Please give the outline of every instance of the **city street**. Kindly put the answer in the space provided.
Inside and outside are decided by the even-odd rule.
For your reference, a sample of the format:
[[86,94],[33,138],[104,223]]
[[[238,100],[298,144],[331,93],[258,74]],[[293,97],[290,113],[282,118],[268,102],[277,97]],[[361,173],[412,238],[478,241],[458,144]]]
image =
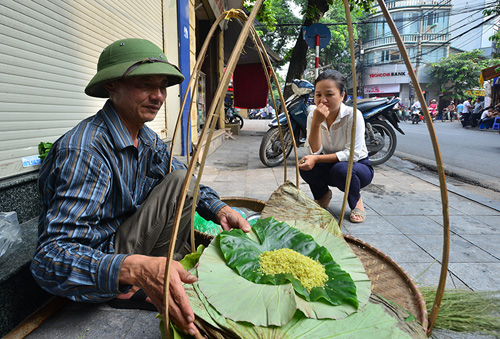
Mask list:
[[[471,129],[464,129],[459,122],[435,121],[434,125],[443,162],[446,170],[466,181],[479,184],[484,187],[493,188],[500,192],[500,141],[500,135],[498,131]],[[416,124],[409,122],[400,122],[400,126],[406,135],[397,134],[398,142],[396,154],[403,158],[408,158],[432,165],[436,163],[427,125],[422,123]]]

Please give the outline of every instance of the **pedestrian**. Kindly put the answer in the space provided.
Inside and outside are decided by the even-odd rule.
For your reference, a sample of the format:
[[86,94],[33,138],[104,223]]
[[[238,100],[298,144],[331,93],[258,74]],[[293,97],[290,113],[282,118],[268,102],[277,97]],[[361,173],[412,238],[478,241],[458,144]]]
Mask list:
[[[299,163],[300,175],[309,185],[315,200],[320,206],[327,208],[332,197],[332,193],[328,186],[336,187],[344,192],[345,187],[350,149],[351,134],[354,116],[352,107],[346,106],[343,102],[346,91],[346,79],[340,72],[333,70],[327,70],[319,75],[315,84],[314,105],[309,106],[308,111],[306,148],[309,154],[302,158]],[[357,118],[352,175],[348,197],[348,204],[351,209],[350,220],[354,223],[360,223],[365,220],[366,214],[360,193],[360,189],[371,183],[374,173],[373,169],[368,158],[368,153],[365,141],[365,126],[361,112],[356,110]]]
[[435,99],[432,99],[429,105],[429,112],[433,121],[436,117],[437,109],[437,104]]
[[449,105],[447,106],[446,111],[447,117],[449,121],[453,121],[453,116],[454,118],[455,114],[456,107],[453,101],[450,101]]
[[466,101],[463,102],[463,106],[462,117],[461,121],[464,128],[468,127],[469,123],[472,106],[471,102],[473,98],[469,97]]
[[[39,236],[37,248],[31,266],[31,272],[41,287],[50,293],[66,297],[75,301],[94,302],[110,301],[112,306],[122,308],[139,308],[164,312],[163,285],[167,255],[177,207],[187,172],[185,166],[174,157],[170,173],[168,165],[171,156],[166,143],[144,123],[153,120],[166,100],[167,87],[179,84],[184,78],[176,66],[169,63],[161,49],[148,40],[136,39],[124,39],[112,43],[103,50],[98,61],[97,72],[84,91],[90,97],[109,98],[98,113],[84,120],[54,143],[40,170],[38,185],[42,201],[42,211],[39,218]],[[250,226],[240,215],[220,200],[216,192],[201,184],[199,202],[193,201],[196,180],[192,180],[183,210],[175,250],[177,258],[188,252],[186,247],[190,231],[191,205],[197,203],[197,211],[205,218],[220,223],[224,229],[239,228],[249,232]],[[169,312],[174,323],[192,336],[198,331],[194,324],[194,315],[182,285],[196,281],[196,277],[184,270],[178,261],[173,261],[170,279]]]

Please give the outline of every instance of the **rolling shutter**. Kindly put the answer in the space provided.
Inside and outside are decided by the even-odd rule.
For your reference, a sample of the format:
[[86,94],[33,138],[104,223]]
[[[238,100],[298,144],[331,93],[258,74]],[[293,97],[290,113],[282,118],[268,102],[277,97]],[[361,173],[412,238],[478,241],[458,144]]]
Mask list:
[[[0,5],[0,179],[39,169],[33,162],[38,154],[38,143],[43,142],[53,142],[83,119],[96,113],[104,105],[105,99],[92,98],[84,95],[84,88],[95,73],[98,58],[104,47],[115,40],[132,37],[149,39],[162,48],[162,0],[108,0],[104,1],[44,0],[22,1],[3,0]],[[156,132],[165,135],[166,123],[165,109],[162,109],[154,121],[147,124]],[[171,59],[171,53],[166,55]]]

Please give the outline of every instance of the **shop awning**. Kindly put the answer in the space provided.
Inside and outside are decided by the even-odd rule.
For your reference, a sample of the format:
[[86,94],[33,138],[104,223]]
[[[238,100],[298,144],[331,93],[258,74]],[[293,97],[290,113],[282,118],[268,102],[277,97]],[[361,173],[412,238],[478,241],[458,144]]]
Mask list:
[[500,76],[500,64],[498,65],[493,66],[483,69],[481,72],[479,81],[482,87],[483,83],[483,82],[494,78]]

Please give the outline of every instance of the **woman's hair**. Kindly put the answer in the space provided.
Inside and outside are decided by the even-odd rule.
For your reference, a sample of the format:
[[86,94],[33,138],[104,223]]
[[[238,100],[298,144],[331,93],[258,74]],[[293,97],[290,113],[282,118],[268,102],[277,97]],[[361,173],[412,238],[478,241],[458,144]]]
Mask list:
[[344,75],[339,72],[335,70],[330,69],[321,73],[315,81],[315,86],[319,81],[326,80],[330,80],[336,83],[336,85],[338,88],[341,95],[345,93],[346,93],[346,80]]

